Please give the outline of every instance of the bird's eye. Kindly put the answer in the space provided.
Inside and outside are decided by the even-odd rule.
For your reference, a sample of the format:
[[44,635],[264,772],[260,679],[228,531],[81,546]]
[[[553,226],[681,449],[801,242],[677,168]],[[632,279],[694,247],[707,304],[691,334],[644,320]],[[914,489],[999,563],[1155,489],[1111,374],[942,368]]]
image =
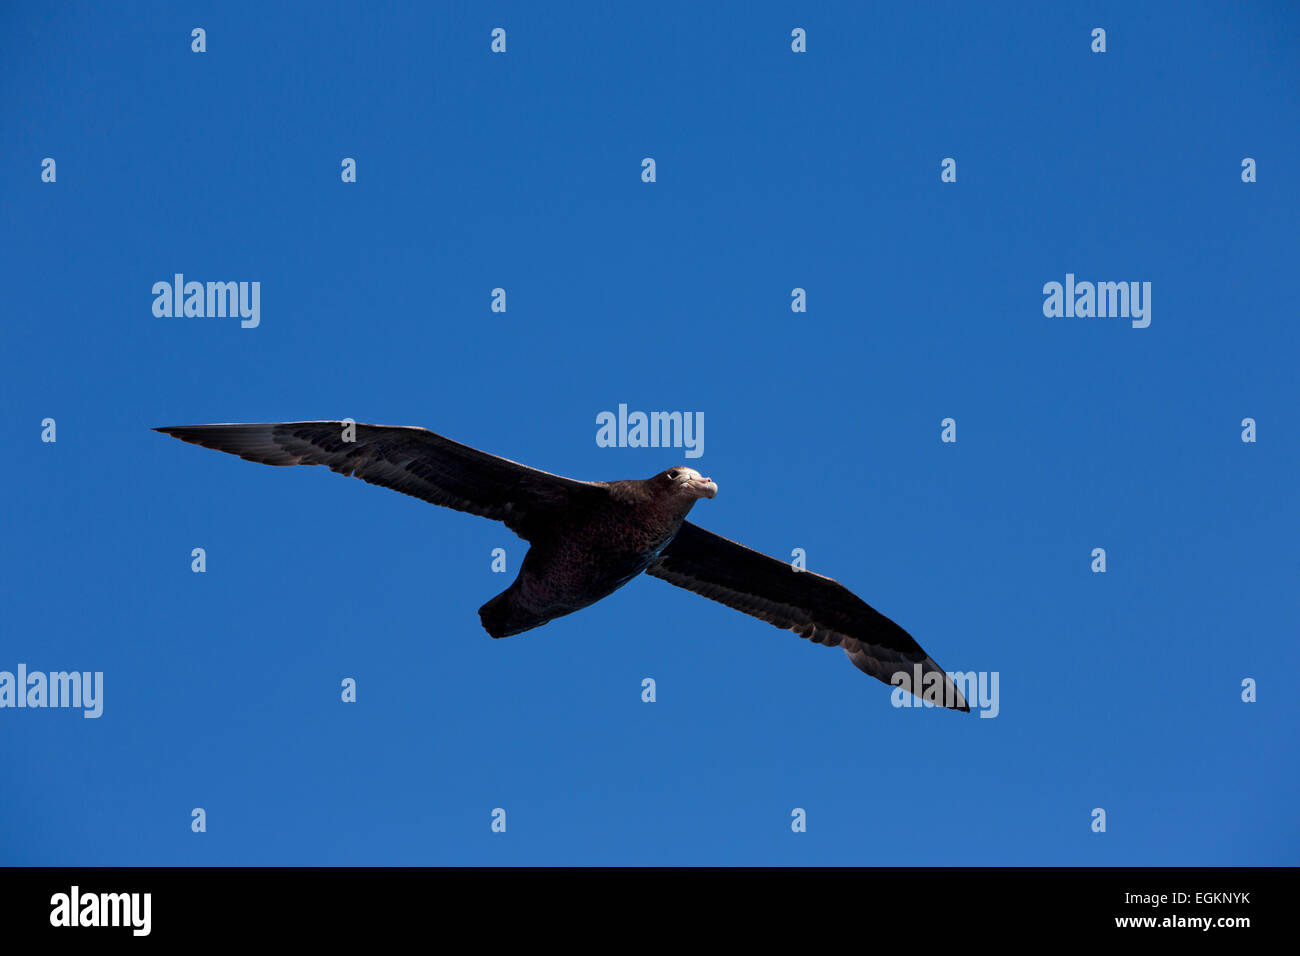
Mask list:
[[670,480],[676,480],[679,476],[680,473],[675,470],[669,472],[668,476]]

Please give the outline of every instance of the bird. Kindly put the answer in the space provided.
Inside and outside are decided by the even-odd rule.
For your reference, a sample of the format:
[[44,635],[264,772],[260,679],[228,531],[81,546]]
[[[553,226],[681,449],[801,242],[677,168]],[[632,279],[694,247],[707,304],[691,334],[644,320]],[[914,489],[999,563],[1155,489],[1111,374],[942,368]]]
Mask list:
[[441,506],[500,521],[530,545],[512,585],[478,609],[482,626],[493,639],[520,634],[596,603],[644,572],[822,645],[841,647],[858,670],[938,705],[967,713],[970,707],[959,689],[908,632],[834,579],[768,556],[685,520],[698,501],[716,497],[718,484],[692,467],[674,466],[644,480],[582,481],[542,471],[457,442],[422,427],[373,425],[344,420],[171,426],[153,429],[177,439],[270,466],[316,465]]

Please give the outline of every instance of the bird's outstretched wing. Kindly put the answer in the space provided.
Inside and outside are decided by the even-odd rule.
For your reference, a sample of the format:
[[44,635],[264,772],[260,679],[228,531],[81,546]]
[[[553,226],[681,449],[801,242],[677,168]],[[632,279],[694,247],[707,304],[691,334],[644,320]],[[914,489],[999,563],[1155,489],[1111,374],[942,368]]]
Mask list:
[[338,421],[251,424],[217,424],[164,427],[155,430],[189,442],[269,465],[325,465],[334,471],[437,504],[502,522],[526,540],[546,526],[549,519],[584,501],[607,493],[604,483],[578,481],[539,470],[463,445],[420,427],[354,424],[353,441],[345,441],[345,422]]
[[[665,551],[647,573],[825,645],[842,647],[858,669],[888,684],[898,671],[908,674],[907,688],[923,697],[924,675],[935,673],[936,703],[966,712],[970,706],[951,680],[904,629],[868,605],[837,581],[810,571],[797,571],[790,565],[686,522]],[[914,686],[917,664],[923,679],[922,686]]]

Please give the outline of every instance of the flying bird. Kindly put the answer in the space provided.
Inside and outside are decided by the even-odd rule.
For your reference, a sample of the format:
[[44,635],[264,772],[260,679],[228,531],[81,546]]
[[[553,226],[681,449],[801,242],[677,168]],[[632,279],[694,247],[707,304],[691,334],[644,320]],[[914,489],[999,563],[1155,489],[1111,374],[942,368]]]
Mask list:
[[466,446],[420,427],[372,425],[338,421],[191,425],[154,429],[181,440],[272,466],[316,465],[446,507],[500,521],[530,544],[514,583],[478,610],[484,628],[494,639],[519,634],[597,602],[644,572],[824,645],[842,647],[856,668],[888,684],[901,671],[909,680],[901,685],[922,697],[917,678],[923,678],[926,698],[955,710],[970,710],[959,689],[907,632],[834,580],[765,555],[684,520],[698,500],[716,496],[717,484],[694,469],[679,465],[644,480],[582,481],[551,474]]

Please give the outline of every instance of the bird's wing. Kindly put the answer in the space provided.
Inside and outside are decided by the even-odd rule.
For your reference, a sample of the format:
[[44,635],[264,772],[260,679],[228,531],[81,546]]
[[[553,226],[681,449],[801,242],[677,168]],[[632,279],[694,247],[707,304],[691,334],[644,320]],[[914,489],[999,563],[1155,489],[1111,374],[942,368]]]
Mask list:
[[[908,676],[906,687],[922,697],[926,674],[938,673],[942,694],[935,702],[965,712],[970,708],[954,683],[903,628],[868,605],[837,581],[810,571],[796,571],[792,566],[687,522],[647,573],[825,645],[842,647],[857,668],[887,684],[898,671]],[[922,687],[914,687],[917,664],[922,676]]]
[[606,494],[604,483],[584,482],[554,475],[463,445],[420,427],[349,424],[355,430],[354,441],[344,441],[345,423],[339,421],[250,424],[218,424],[166,427],[155,430],[189,442],[269,465],[325,465],[331,470],[447,507],[501,521],[526,540],[551,518],[577,503]]

